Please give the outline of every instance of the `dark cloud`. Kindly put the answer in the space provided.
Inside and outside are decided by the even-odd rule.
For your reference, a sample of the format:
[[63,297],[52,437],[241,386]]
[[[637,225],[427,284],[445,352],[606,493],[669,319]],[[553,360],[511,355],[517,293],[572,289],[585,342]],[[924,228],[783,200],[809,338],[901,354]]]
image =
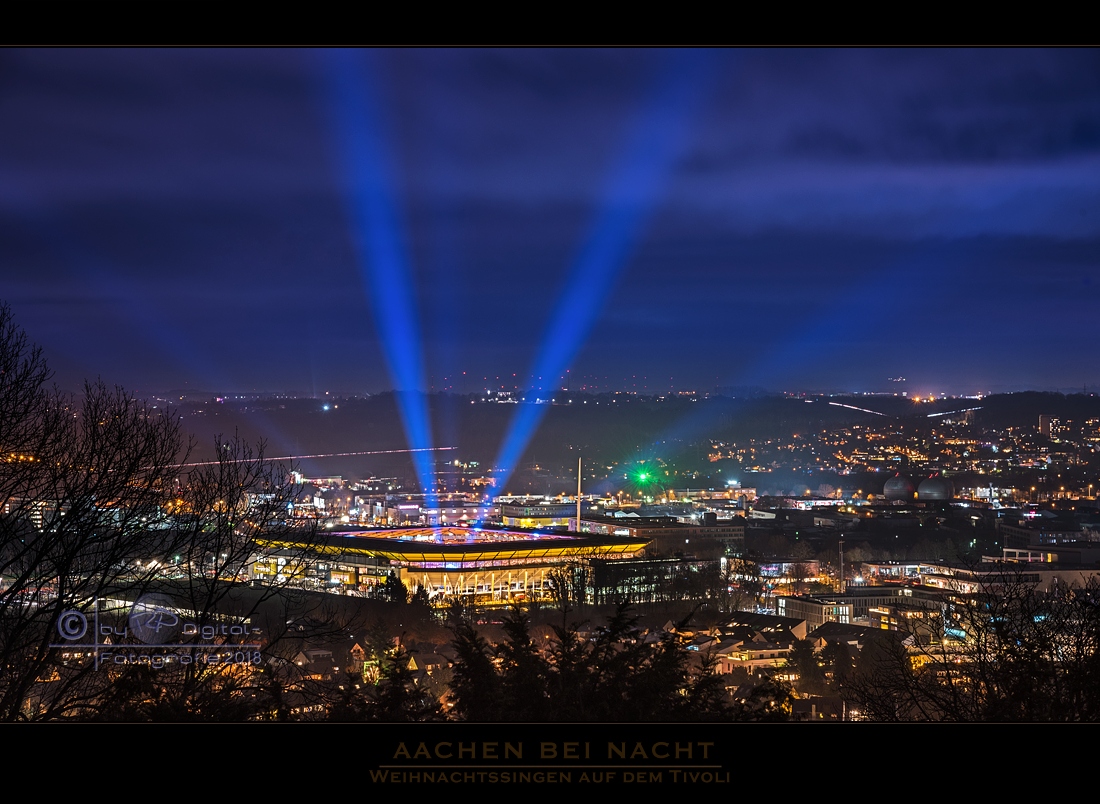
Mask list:
[[[1100,52],[1086,49],[814,50],[728,50],[717,54],[683,155],[659,189],[660,196],[574,366],[575,373],[608,378],[669,376],[687,383],[869,385],[906,371],[963,391],[975,383],[1061,388],[1100,381],[1092,366],[1100,227]],[[0,54],[0,253],[4,297],[68,382],[95,373],[147,388],[185,382],[308,390],[318,385],[376,391],[388,387],[362,266],[357,263],[340,165],[322,98],[325,74],[308,50],[10,50]],[[599,206],[607,176],[672,56],[664,50],[416,50],[376,53],[402,231],[416,282],[429,376],[509,377],[526,373]]]

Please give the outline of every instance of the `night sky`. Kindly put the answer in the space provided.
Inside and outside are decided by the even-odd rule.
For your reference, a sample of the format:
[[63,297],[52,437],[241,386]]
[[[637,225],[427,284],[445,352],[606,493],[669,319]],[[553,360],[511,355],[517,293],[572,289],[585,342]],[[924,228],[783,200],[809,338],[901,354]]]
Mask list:
[[649,390],[758,386],[773,390],[955,392],[1100,388],[1100,50],[412,50],[396,51],[0,50],[0,294],[68,388],[94,376],[147,393],[176,388],[217,391],[372,392],[411,385],[460,391],[527,384],[528,376],[570,371],[572,387]]

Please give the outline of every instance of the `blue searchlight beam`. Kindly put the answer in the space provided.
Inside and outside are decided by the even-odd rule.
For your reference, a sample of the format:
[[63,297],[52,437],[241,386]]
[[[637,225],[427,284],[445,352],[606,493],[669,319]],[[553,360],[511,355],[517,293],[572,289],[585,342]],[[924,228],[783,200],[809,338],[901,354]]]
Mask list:
[[[759,349],[755,360],[724,376],[722,385],[742,383],[774,388],[797,367],[804,372],[815,363],[827,361],[838,365],[858,341],[863,331],[876,330],[889,334],[891,321],[912,321],[921,308],[942,309],[942,302],[936,305],[940,290],[950,280],[958,283],[977,257],[976,238],[967,243],[947,239],[926,244],[919,251],[897,257],[889,265],[865,272],[820,298],[817,312],[804,317],[798,326],[778,333],[779,339],[768,348]],[[649,445],[634,453],[630,460],[636,461],[653,453],[661,443],[693,441],[704,437],[708,411],[700,405],[692,413],[669,426]],[[974,296],[963,295],[967,301]]]
[[336,148],[343,170],[353,239],[359,258],[369,304],[373,313],[400,414],[420,487],[432,506],[435,498],[432,459],[432,438],[427,398],[423,392],[424,370],[415,296],[396,202],[396,185],[391,167],[395,159],[387,137],[382,104],[373,82],[378,55],[370,50],[329,49],[320,52],[327,90],[326,94]]
[[[609,173],[597,214],[575,260],[532,369],[527,388],[534,388],[538,377],[554,383],[572,363],[661,194],[668,175],[689,140],[692,121],[712,69],[714,53],[703,50],[672,50],[652,94],[631,127],[620,157]],[[502,491],[546,411],[539,404],[520,404],[514,414],[497,457],[498,489]]]

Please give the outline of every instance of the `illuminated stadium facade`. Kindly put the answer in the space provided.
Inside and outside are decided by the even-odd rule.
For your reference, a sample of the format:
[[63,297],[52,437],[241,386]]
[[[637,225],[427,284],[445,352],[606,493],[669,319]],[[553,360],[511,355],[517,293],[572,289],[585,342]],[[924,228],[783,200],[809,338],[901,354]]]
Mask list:
[[326,533],[324,546],[312,548],[306,557],[294,542],[260,541],[261,553],[255,557],[250,573],[256,581],[299,576],[304,584],[361,594],[384,581],[392,571],[413,591],[423,586],[432,597],[461,595],[486,603],[545,598],[549,595],[548,574],[563,565],[587,564],[592,559],[615,560],[638,556],[648,544],[648,539],[605,535],[452,527],[429,527]]

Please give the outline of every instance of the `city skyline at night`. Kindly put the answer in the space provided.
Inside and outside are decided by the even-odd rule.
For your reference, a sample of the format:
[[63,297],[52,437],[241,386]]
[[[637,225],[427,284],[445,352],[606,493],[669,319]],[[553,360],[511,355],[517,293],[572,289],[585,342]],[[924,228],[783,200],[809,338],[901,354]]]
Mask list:
[[[0,559],[0,721],[390,723],[369,746],[361,783],[459,783],[730,783],[743,742],[710,724],[794,721],[1100,721],[1100,392],[1100,272],[1100,49],[996,48],[16,48],[0,50]],[[465,725],[436,740],[393,728],[398,723]],[[585,723],[583,741],[547,735],[552,722]]]

